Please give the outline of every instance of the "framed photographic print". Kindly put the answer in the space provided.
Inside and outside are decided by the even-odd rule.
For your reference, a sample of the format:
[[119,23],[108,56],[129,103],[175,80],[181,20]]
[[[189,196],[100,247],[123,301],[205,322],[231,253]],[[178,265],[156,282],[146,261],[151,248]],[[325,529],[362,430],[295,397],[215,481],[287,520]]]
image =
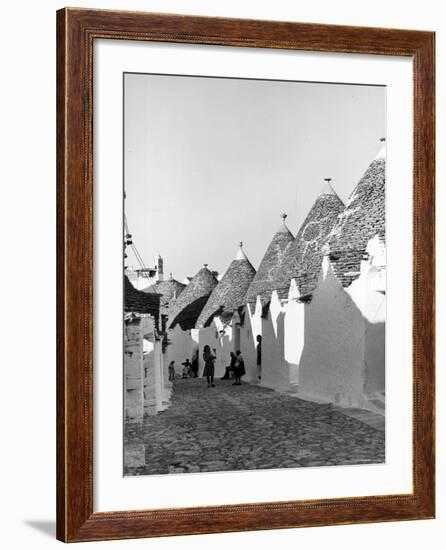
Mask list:
[[65,8],[57,13],[58,277],[57,468],[57,537],[66,542],[433,518],[434,509],[434,34],[430,32]]

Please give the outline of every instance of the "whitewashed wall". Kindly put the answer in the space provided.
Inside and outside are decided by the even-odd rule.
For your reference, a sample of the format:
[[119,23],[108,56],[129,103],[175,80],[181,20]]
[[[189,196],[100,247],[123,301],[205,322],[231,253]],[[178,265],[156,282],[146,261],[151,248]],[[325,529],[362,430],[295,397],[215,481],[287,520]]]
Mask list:
[[196,331],[192,330],[182,330],[178,324],[168,332],[168,338],[170,342],[166,349],[164,362],[165,364],[165,369],[167,370],[168,365],[171,361],[175,361],[176,376],[181,376],[182,370],[182,363],[188,358],[191,362],[194,352],[198,346],[198,340]]
[[165,386],[162,348],[160,340],[148,339],[144,338],[145,346],[148,350],[144,355],[144,372],[145,376],[144,381],[144,413],[147,415],[153,415],[168,407],[170,394],[169,388]]
[[144,339],[144,354],[143,358],[144,380],[144,415],[154,415],[157,411],[156,387],[155,368],[155,360],[154,343],[147,339]]
[[377,257],[362,261],[360,277],[348,288],[344,289],[336,277],[328,258],[324,258],[323,271],[311,302],[305,308],[305,341],[299,375],[299,394],[305,397],[325,400],[347,406],[367,406],[367,400],[373,397],[376,392],[384,392],[385,372],[385,293],[381,290],[376,290],[376,281],[382,278],[382,263],[379,270],[376,264],[382,261],[382,254],[376,263]]
[[369,258],[361,263],[361,275],[348,289],[352,298],[359,308],[365,320],[364,345],[364,393],[365,399],[373,399],[376,393],[383,393],[385,389],[385,333],[386,311],[385,286],[386,253],[384,245],[377,236],[368,242],[367,251]]
[[299,374],[299,366],[301,361],[305,339],[305,331],[304,318],[306,304],[298,301],[299,293],[295,280],[293,279],[290,286],[288,300],[284,305],[285,318],[284,319],[284,355],[285,363],[288,367],[290,388],[293,389],[298,384]]
[[285,361],[285,347],[284,349],[285,338],[284,334],[285,328],[285,311],[275,290],[271,296],[271,300],[268,313],[265,318],[262,318],[262,350],[261,385],[278,390],[288,390],[290,381],[289,374],[289,368]]
[[254,309],[248,303],[245,307],[244,323],[240,328],[240,349],[244,358],[246,374],[244,379],[249,382],[256,382],[258,379],[257,371],[256,336],[258,335],[262,335],[262,329],[261,308],[260,299],[258,299]]

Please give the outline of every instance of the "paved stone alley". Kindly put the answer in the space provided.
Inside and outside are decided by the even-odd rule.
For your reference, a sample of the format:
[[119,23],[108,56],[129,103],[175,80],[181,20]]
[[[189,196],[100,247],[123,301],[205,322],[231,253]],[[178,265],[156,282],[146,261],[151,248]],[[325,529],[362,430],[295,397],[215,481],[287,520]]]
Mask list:
[[145,467],[127,468],[126,475],[139,475],[172,473],[259,469],[376,463],[383,462],[385,457],[384,432],[375,428],[328,405],[314,403],[258,386],[244,383],[240,386],[233,386],[231,380],[215,380],[216,387],[208,389],[204,378],[175,380],[170,407],[157,415],[146,418],[142,427],[131,423],[125,427],[125,443],[145,445]]

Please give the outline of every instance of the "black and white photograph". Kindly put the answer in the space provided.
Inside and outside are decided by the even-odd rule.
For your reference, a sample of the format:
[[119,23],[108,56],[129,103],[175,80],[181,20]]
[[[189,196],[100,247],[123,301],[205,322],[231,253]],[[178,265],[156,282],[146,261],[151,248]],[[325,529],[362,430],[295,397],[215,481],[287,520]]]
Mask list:
[[123,222],[123,338],[124,476],[130,476],[321,467],[385,463],[385,459],[386,193],[386,86],[136,73],[123,74],[124,217]]
[[59,0],[47,2],[3,3],[3,167],[3,233],[8,244],[3,275],[3,358],[2,547],[6,550],[47,550],[78,542],[105,550],[147,547],[151,550],[300,550],[440,549],[446,527],[446,439],[446,339],[441,336],[446,320],[446,215],[446,154],[446,108],[435,97],[446,97],[446,16],[443,2],[320,0],[309,2],[166,0],[81,0],[70,7]]

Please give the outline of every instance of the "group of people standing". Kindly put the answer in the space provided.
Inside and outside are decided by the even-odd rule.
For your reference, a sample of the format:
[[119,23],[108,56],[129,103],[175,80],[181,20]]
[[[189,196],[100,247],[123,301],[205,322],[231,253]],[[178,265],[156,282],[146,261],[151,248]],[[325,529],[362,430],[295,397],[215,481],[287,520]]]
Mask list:
[[[234,378],[233,385],[241,385],[241,379],[246,373],[244,361],[241,351],[239,350],[235,352],[230,352],[230,364],[226,367],[226,371],[221,380]],[[215,387],[214,380],[216,353],[216,349],[211,350],[209,345],[205,345],[203,349],[204,370],[203,375],[207,380],[207,387]],[[194,377],[198,377],[198,351],[195,352],[192,363],[187,359],[182,363],[183,367],[182,378]],[[261,378],[261,344],[262,340],[261,336],[257,336],[257,344],[256,348],[257,356],[257,368],[259,381]],[[175,380],[175,362],[171,361],[168,368],[169,376],[169,380]]]
[[241,381],[241,377],[246,374],[245,366],[243,357],[240,351],[235,352],[230,352],[230,365],[226,367],[226,371],[221,380],[235,378],[233,385],[240,385]]
[[[227,366],[225,374],[221,379],[227,379],[231,378],[231,374],[234,377],[235,381],[232,385],[241,385],[241,378],[246,372],[243,357],[239,349],[236,353],[230,351],[230,365]],[[216,358],[216,351],[215,349],[211,352],[209,345],[205,345],[203,352],[203,359],[205,363],[203,374],[207,379],[208,387],[215,387],[214,380],[214,365]]]

